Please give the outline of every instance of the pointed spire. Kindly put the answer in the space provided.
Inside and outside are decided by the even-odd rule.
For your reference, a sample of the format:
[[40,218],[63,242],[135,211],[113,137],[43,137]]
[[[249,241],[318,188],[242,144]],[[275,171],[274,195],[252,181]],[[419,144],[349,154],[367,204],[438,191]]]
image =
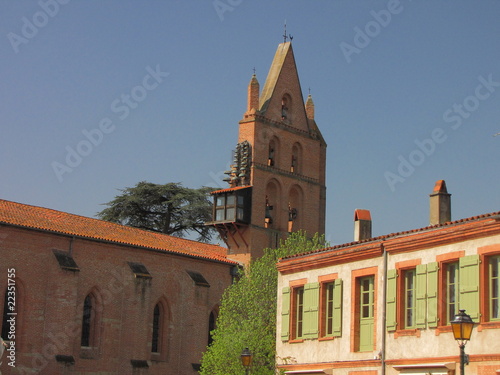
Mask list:
[[247,113],[248,111],[249,113],[252,109],[256,110],[259,110],[259,96],[260,86],[255,74],[255,70],[254,68],[254,73],[250,81],[248,88]]
[[314,110],[315,112],[314,105],[310,92],[307,98],[305,106],[306,110],[307,118],[313,120],[314,120],[314,114],[315,116]]

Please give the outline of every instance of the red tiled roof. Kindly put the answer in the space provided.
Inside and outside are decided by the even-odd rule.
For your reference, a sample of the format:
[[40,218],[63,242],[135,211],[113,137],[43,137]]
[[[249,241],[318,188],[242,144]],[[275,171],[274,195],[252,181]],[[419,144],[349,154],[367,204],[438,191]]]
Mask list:
[[188,256],[207,259],[232,264],[238,264],[226,257],[227,250],[219,245],[208,244],[135,228],[100,220],[67,213],[45,208],[17,203],[0,199],[0,224],[7,224],[57,233],[119,244],[136,246],[142,248],[157,250]]
[[484,214],[449,222],[427,226],[427,227],[398,232],[353,242],[341,244],[329,247],[291,255],[280,259],[279,262],[282,262],[296,258],[306,257],[310,255],[331,251],[337,251],[370,243],[370,242],[385,241],[390,239],[401,238],[415,234],[429,232],[434,230],[438,230],[442,228],[453,227],[458,227],[464,224],[485,219],[491,219],[500,220],[500,211]]
[[209,194],[216,194],[228,192],[234,191],[242,189],[250,188],[252,186],[239,186],[235,187],[229,188],[213,191]]

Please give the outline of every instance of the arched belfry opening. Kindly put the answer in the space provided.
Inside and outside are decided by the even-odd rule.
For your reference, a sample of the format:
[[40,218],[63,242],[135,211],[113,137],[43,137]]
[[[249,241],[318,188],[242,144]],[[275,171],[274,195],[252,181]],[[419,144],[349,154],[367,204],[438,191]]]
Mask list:
[[302,169],[303,160],[302,153],[302,147],[300,143],[299,142],[295,142],[292,148],[290,164],[290,172],[300,174]]
[[281,101],[281,120],[290,122],[291,120],[292,100],[291,96],[288,94],[284,94]]

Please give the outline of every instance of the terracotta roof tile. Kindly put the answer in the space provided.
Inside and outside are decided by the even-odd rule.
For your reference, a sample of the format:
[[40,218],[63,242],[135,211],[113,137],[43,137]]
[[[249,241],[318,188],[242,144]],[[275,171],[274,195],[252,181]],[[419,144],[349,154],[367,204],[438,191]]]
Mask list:
[[209,194],[218,194],[228,192],[235,191],[248,188],[252,187],[250,186],[236,186],[238,187],[227,188],[219,190],[213,191]]
[[142,248],[157,250],[188,256],[207,259],[232,264],[238,264],[226,257],[227,249],[218,245],[208,244],[135,228],[100,220],[76,215],[45,208],[17,203],[0,199],[0,224],[7,224],[46,231],[119,244],[136,246]]

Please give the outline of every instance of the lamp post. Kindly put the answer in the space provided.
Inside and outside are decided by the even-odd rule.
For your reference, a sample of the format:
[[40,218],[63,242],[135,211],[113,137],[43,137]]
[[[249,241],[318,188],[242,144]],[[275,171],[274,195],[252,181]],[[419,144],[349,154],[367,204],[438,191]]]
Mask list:
[[474,325],[474,323],[469,315],[465,313],[465,310],[459,310],[459,313],[455,315],[454,319],[450,322],[455,340],[457,340],[460,350],[460,375],[464,375],[465,367],[466,357],[464,349],[466,344],[470,339]]
[[240,355],[242,364],[245,368],[245,374],[248,375],[249,368],[252,362],[252,358],[253,358],[252,354],[248,348],[245,348]]

